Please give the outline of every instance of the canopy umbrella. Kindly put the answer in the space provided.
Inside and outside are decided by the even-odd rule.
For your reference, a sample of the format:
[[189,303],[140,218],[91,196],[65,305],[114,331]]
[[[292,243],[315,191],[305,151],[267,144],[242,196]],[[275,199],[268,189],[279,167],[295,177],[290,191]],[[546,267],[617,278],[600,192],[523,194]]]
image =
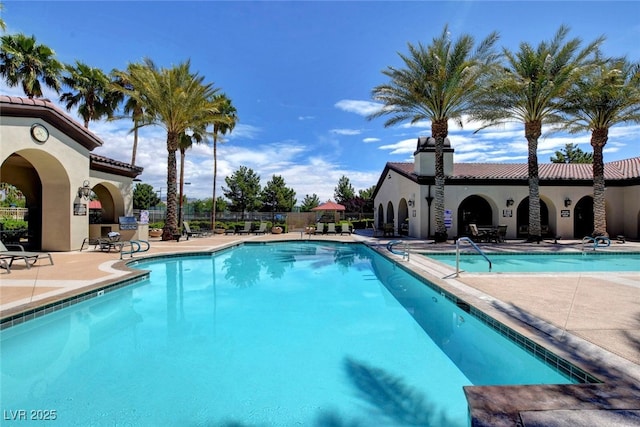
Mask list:
[[339,204],[329,200],[329,201],[326,202],[316,207],[311,209],[313,211],[343,211],[346,209],[344,205]]
[[344,211],[346,210],[345,206],[331,201],[330,200],[310,210],[315,211],[334,212],[332,220],[330,215],[325,213],[320,219],[323,222],[331,222],[339,220],[338,211]]

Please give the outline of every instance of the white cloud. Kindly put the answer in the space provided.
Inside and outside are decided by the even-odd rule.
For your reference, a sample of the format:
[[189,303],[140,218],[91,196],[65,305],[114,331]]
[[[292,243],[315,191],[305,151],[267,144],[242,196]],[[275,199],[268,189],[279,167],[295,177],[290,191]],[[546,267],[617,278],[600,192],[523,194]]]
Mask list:
[[351,129],[334,129],[330,130],[330,132],[335,134],[348,136],[361,134],[361,130]]
[[363,116],[367,116],[376,112],[380,110],[383,106],[382,104],[370,101],[352,100],[340,100],[333,106],[344,111],[354,113]]
[[366,137],[368,138],[364,138],[363,141],[365,143],[372,143],[381,141],[381,139],[380,138],[370,137]]

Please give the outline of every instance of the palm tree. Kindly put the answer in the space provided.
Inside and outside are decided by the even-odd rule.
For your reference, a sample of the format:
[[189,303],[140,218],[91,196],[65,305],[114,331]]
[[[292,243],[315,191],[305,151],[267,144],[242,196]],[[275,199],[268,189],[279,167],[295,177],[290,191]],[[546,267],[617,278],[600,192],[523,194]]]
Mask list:
[[177,231],[176,156],[180,135],[191,130],[203,127],[210,122],[210,117],[218,112],[211,100],[216,91],[211,84],[203,84],[204,78],[190,71],[190,62],[187,61],[171,68],[159,68],[148,58],[141,64],[130,64],[126,77],[121,71],[115,73],[118,78],[128,78],[134,90],[119,88],[125,95],[135,98],[145,109],[142,125],[156,125],[164,127],[167,133],[167,208],[163,240],[170,240]]
[[603,61],[589,73],[580,76],[571,88],[566,96],[563,111],[567,113],[568,120],[563,128],[573,133],[590,131],[593,150],[593,193],[594,225],[593,236],[607,235],[606,225],[604,167],[603,150],[608,140],[609,129],[617,124],[626,123],[640,123],[640,63],[632,64],[625,57]]
[[0,29],[4,31],[6,30],[6,24],[2,18],[1,17],[1,13],[4,8],[4,4],[2,3],[0,3]]
[[28,37],[22,33],[2,36],[0,50],[0,74],[5,80],[8,86],[14,87],[20,84],[26,96],[30,99],[43,96],[40,80],[46,85],[58,93],[60,89],[60,77],[63,67],[62,63],[55,59],[55,52],[47,46],[37,44],[34,36]]
[[180,165],[179,182],[179,196],[178,219],[178,226],[181,227],[183,222],[182,211],[184,196],[184,170],[186,151],[188,149],[195,143],[201,143],[204,139],[204,128],[199,130],[190,135],[185,132],[181,133],[179,137],[178,147],[180,152],[181,161]]
[[83,119],[85,128],[89,129],[89,122],[99,120],[105,117],[112,117],[114,111],[122,96],[120,93],[112,89],[111,83],[108,77],[101,69],[88,66],[80,61],[76,61],[76,66],[67,65],[66,69],[69,74],[62,79],[64,84],[71,88],[71,91],[63,93],[60,98],[60,102],[65,102],[68,112],[77,105],[79,114]]
[[471,116],[483,122],[481,129],[510,122],[524,122],[525,137],[528,144],[528,170],[529,198],[528,241],[541,241],[541,227],[539,185],[539,174],[537,154],[538,141],[542,133],[542,124],[560,124],[563,119],[559,111],[562,97],[577,77],[587,71],[594,63],[591,59],[604,39],[600,37],[588,45],[583,49],[579,49],[582,43],[578,37],[565,42],[569,29],[562,25],[550,42],[542,42],[535,48],[524,42],[520,44],[519,51],[515,52],[503,49],[506,60],[505,68],[496,71],[484,86],[475,103],[476,107]]
[[443,158],[444,141],[448,134],[448,121],[453,118],[462,127],[462,117],[470,107],[470,103],[487,68],[497,60],[497,56],[493,53],[493,47],[498,38],[498,34],[494,32],[484,39],[473,53],[474,40],[472,36],[464,34],[453,43],[449,36],[448,26],[445,26],[440,36],[433,39],[430,46],[408,44],[409,55],[399,54],[404,63],[404,68],[389,67],[382,73],[391,79],[389,83],[378,86],[373,89],[373,98],[383,103],[383,107],[377,112],[370,115],[369,119],[387,115],[393,116],[383,124],[388,127],[407,120],[412,124],[422,120],[430,120],[435,141],[435,183],[436,187],[434,211],[436,224],[436,240],[446,240],[446,229],[444,219],[444,190],[445,182]]
[[212,229],[215,228],[216,202],[217,161],[217,144],[219,135],[223,135],[233,130],[238,120],[236,108],[232,104],[230,99],[224,94],[219,94],[214,97],[214,101],[218,104],[219,113],[215,119],[213,126],[213,181],[212,204]]

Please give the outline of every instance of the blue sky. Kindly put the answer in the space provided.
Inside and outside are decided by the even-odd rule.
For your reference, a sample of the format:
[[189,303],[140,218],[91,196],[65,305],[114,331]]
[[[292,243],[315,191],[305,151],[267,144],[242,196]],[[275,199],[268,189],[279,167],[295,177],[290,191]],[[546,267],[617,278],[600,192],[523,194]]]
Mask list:
[[[374,185],[387,162],[411,161],[418,136],[430,134],[430,122],[384,128],[384,118],[368,121],[365,116],[377,108],[371,97],[372,88],[387,81],[381,71],[388,66],[401,66],[398,54],[406,52],[407,42],[429,44],[448,23],[452,38],[468,32],[479,41],[495,30],[501,34],[499,46],[515,50],[523,40],[533,45],[551,38],[562,23],[571,27],[570,35],[588,42],[605,34],[604,52],[609,55],[626,55],[637,62],[640,58],[640,2],[580,1],[511,1],[334,2],[164,1],[4,1],[3,17],[10,33],[23,32],[55,50],[59,60],[69,64],[78,60],[108,72],[148,57],[166,68],[190,59],[192,68],[230,97],[238,112],[239,124],[218,148],[218,196],[226,178],[242,165],[252,168],[261,178],[262,186],[275,175],[281,175],[295,192],[299,204],[306,195],[317,194],[322,202],[332,198],[340,176],[347,176],[357,191]],[[522,125],[489,129],[473,135],[476,125],[468,122],[462,130],[452,123],[449,129],[456,162],[526,162],[527,148]],[[147,128],[142,132],[136,164],[145,168],[141,180],[166,193],[166,136],[161,128]],[[194,146],[186,156],[185,180],[192,183],[184,189],[189,198],[212,197],[212,146]],[[128,119],[115,122],[91,122],[90,127],[105,143],[95,153],[126,162],[131,160],[132,136]],[[605,162],[640,155],[640,125],[613,128],[605,152]],[[555,135],[540,139],[538,161],[545,162],[568,142],[578,143],[584,151],[591,151],[588,134],[571,136]],[[21,90],[0,85],[0,93],[22,96]],[[54,92],[46,94],[53,102],[59,99]]]

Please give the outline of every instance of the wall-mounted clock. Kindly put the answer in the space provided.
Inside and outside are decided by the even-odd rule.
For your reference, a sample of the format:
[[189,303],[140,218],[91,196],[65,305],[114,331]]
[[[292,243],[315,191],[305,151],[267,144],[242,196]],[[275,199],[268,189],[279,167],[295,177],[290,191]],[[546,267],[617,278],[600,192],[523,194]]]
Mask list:
[[49,137],[49,133],[47,129],[47,128],[40,124],[34,124],[31,128],[31,134],[34,139],[38,142],[42,143],[46,142]]

